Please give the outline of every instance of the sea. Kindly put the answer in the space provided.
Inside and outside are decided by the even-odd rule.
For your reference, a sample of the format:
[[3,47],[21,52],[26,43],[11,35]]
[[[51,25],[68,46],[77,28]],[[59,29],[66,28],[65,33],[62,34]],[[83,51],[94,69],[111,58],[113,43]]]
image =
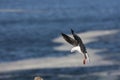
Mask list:
[[[54,47],[61,45],[61,44],[52,42],[54,41],[52,40],[58,37],[61,36],[61,32],[66,32],[64,33],[68,34],[70,33],[70,29],[76,30],[76,33],[80,33],[89,31],[102,30],[120,30],[120,4],[120,0],[0,0],[0,64],[8,62],[20,61],[21,60],[38,58],[51,57],[59,57],[71,55],[67,52],[54,50]],[[46,69],[40,70],[43,72],[42,73],[38,70],[15,71],[6,73],[0,72],[0,80],[33,80],[32,77],[36,74],[49,73],[50,73],[51,70],[55,76],[46,75],[44,74],[43,77],[47,80],[107,80],[108,78],[107,79],[102,76],[90,76],[85,75],[85,73],[87,74],[97,68],[97,67],[91,69],[87,67],[87,72],[86,70],[85,72],[86,68],[82,67],[80,72],[77,67],[76,69],[71,71],[71,68],[69,68],[70,74],[66,77],[62,76],[62,77],[55,75],[58,74],[69,74],[61,69]],[[98,37],[98,41],[86,45],[91,48],[96,49],[107,49],[106,53],[111,53],[109,54],[115,53],[120,56],[120,31],[119,32],[113,35],[109,35],[110,39],[112,39],[112,41],[111,42],[104,40],[104,34],[102,37]],[[107,70],[111,69],[116,70],[120,69],[120,65],[118,64],[119,65],[108,66],[102,67],[101,65],[102,70]],[[120,61],[120,58],[116,58],[115,56],[111,56],[107,58],[110,59],[115,62]],[[117,75],[114,80],[120,80],[120,75]],[[12,74],[12,77],[8,77],[7,74]],[[104,51],[99,55],[104,55]],[[73,75],[76,77],[71,77],[69,76]],[[82,77],[78,76],[81,75],[84,74]],[[4,75],[5,77],[2,76]]]

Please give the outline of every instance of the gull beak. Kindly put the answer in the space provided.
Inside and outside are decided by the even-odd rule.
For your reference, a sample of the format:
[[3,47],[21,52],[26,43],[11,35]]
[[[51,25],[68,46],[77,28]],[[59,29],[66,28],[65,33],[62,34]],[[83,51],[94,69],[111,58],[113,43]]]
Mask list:
[[83,64],[86,64],[86,59],[83,59]]
[[85,63],[89,62],[89,58],[87,53],[84,55],[83,64],[87,64]]

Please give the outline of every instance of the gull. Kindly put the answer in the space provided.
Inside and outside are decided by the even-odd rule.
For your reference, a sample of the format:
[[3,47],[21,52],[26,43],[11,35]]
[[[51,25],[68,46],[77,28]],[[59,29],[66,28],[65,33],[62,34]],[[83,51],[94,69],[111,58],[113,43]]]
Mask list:
[[71,53],[76,52],[80,53],[84,56],[83,63],[84,64],[86,64],[86,62],[89,62],[89,59],[86,48],[81,39],[77,34],[76,35],[72,29],[71,30],[72,34],[74,38],[74,39],[63,33],[61,33],[62,37],[70,44],[74,46],[73,47],[71,50]]

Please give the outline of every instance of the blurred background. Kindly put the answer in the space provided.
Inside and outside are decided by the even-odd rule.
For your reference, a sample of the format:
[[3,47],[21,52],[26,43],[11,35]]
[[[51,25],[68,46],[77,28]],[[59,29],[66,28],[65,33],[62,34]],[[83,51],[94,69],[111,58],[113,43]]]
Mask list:
[[[42,76],[46,80],[120,80],[120,42],[120,0],[0,0],[0,80],[33,80],[35,76]],[[79,62],[79,57],[71,54],[70,49],[72,48],[66,49],[71,45],[63,46],[65,50],[57,49],[55,48],[61,46],[66,42],[61,38],[61,31],[69,35],[71,27],[77,33],[83,35],[83,40],[88,40],[88,42],[84,41],[86,46],[91,53],[92,51],[93,58],[101,58],[97,62],[87,65],[83,65],[82,62]],[[88,38],[96,39],[92,41],[87,39]],[[87,38],[84,38],[84,33],[85,35]],[[71,57],[72,61],[65,61],[70,60]],[[96,35],[97,36],[91,36]],[[58,41],[53,41],[56,40]]]

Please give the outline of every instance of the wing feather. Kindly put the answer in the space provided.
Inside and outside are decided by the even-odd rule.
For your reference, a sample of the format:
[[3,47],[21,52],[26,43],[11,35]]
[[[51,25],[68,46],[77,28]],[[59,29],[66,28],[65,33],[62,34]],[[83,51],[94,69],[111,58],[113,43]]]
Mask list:
[[81,39],[77,34],[76,35],[72,29],[71,30],[72,34],[75,40],[77,40],[77,41],[81,48],[81,50],[83,53],[87,53],[86,48]]
[[72,38],[63,33],[61,33],[64,39],[69,43],[74,46],[77,46],[78,44],[78,42]]

